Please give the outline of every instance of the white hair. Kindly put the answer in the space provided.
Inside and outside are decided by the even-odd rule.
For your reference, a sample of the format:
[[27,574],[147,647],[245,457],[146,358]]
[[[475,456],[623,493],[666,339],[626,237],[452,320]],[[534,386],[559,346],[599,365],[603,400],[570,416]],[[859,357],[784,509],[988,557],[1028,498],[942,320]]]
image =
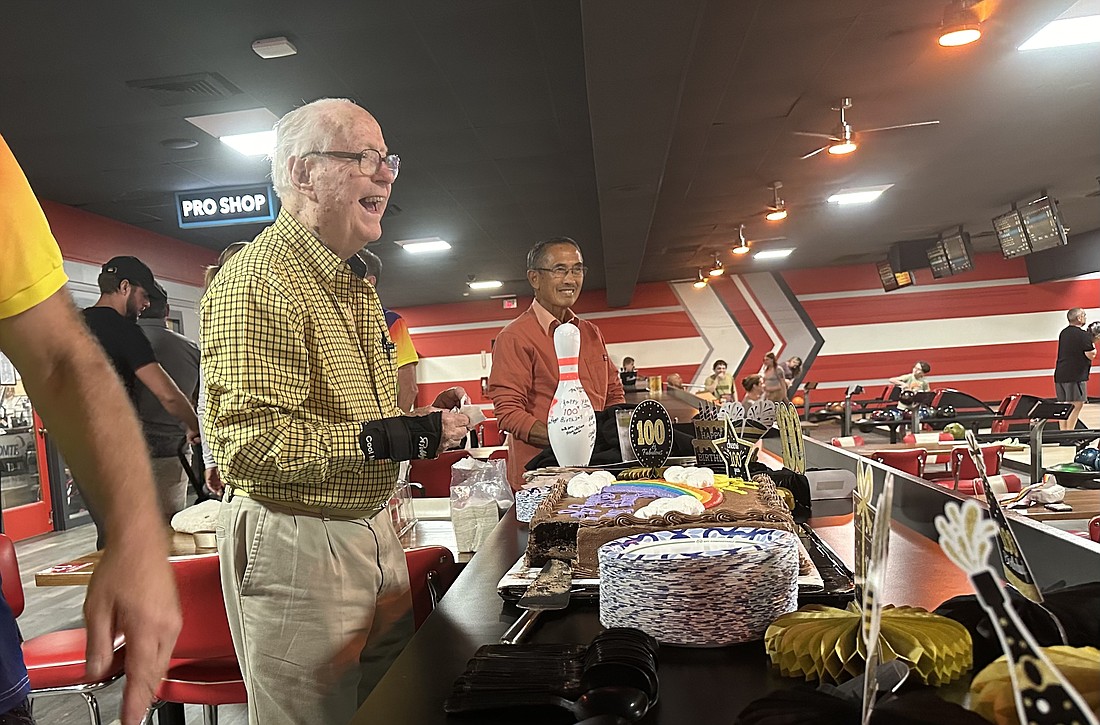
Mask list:
[[309,151],[326,151],[340,133],[341,124],[332,121],[338,112],[349,106],[359,107],[352,100],[339,98],[322,98],[303,105],[287,113],[276,124],[276,147],[271,159],[273,188],[283,202],[294,192],[287,163],[293,157],[300,157]]

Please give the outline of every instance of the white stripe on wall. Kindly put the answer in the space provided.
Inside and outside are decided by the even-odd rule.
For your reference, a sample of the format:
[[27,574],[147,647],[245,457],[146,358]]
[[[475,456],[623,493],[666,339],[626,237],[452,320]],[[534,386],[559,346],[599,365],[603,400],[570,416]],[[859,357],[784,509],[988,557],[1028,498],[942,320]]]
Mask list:
[[[994,287],[1030,284],[1027,277],[1021,278],[998,279],[982,281],[962,282],[920,286],[915,285],[890,292],[890,296],[909,294],[987,288]],[[875,297],[887,294],[882,288],[872,289],[847,290],[831,292],[797,295],[797,299],[801,301],[832,300],[859,297]]]
[[[1024,379],[1045,378],[1053,381],[1053,368],[1049,369],[1006,371],[949,375],[929,375],[925,377],[935,388],[937,383],[979,380],[1010,379]],[[843,388],[847,389],[850,385],[859,384],[868,389],[869,385],[867,380],[820,381],[817,387],[822,389]],[[880,381],[872,381],[870,385],[885,385],[888,381],[882,380]]]
[[[969,347],[1034,342],[1054,341],[1067,323],[1065,311],[1051,311],[1019,314],[907,321],[818,328],[826,343],[818,355],[863,354],[935,347]],[[1097,309],[1087,309],[1089,319],[1096,319]]]
[[[513,319],[460,323],[441,325],[410,327],[408,332],[412,335],[435,333],[456,332],[483,329],[500,329],[510,323]],[[633,317],[643,315],[683,312],[682,308],[678,306],[656,307],[632,309],[620,309],[601,312],[587,313],[579,316],[584,319],[589,320],[622,317]]]

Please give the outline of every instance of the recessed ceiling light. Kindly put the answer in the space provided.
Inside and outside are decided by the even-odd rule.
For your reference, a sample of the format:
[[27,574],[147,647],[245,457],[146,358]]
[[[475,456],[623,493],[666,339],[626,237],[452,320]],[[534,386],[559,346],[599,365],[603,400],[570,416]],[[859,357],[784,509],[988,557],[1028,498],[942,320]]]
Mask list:
[[404,248],[406,252],[415,253],[437,252],[447,250],[451,248],[449,242],[437,237],[425,238],[409,240],[395,241],[394,243]]
[[245,156],[273,155],[276,143],[276,134],[275,130],[248,133],[222,136],[219,141]]
[[503,283],[499,280],[484,280],[480,281],[472,281],[468,283],[469,288],[473,290],[479,290],[496,289],[502,287]]
[[186,117],[187,121],[243,154],[250,155],[270,154],[274,149],[274,126],[278,118],[266,108],[256,108],[241,111]]
[[1056,19],[1042,28],[1017,48],[1022,51],[1067,46],[1100,42],[1100,15],[1082,16]]
[[261,39],[253,42],[251,47],[256,54],[262,58],[269,59],[295,55],[297,50],[293,43],[283,36]]
[[884,185],[843,189],[829,197],[826,201],[842,205],[851,204],[868,203],[876,200],[887,190],[893,186],[893,184],[888,184]]
[[763,250],[754,253],[754,259],[775,259],[784,258],[790,255],[795,250],[792,248],[781,248],[777,249]]

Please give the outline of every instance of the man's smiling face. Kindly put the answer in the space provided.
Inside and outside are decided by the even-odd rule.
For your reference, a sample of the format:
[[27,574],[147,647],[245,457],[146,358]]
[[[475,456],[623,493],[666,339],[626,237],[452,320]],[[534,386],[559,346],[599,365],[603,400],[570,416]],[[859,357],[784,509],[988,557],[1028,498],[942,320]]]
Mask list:
[[552,272],[544,270],[564,269],[571,270],[582,267],[584,263],[579,249],[571,244],[562,243],[548,246],[543,252],[539,270],[528,270],[528,279],[535,292],[535,297],[544,308],[556,315],[562,310],[571,308],[579,297],[583,285],[584,275],[571,272],[559,278]]

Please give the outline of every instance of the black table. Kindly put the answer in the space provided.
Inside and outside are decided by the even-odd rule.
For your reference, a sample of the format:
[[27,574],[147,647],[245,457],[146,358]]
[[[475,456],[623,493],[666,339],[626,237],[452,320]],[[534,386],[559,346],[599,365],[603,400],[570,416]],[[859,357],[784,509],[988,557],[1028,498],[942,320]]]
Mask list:
[[[516,722],[515,716],[495,720],[481,715],[469,719],[444,714],[443,704],[454,682],[480,644],[495,643],[520,613],[512,604],[502,602],[495,589],[500,577],[520,556],[526,544],[527,529],[509,512],[405,649],[351,722],[360,725],[415,725]],[[769,691],[795,685],[799,681],[781,677],[771,669],[761,641],[737,646],[717,648],[661,647],[659,668],[660,698],[642,724],[684,724],[728,722],[750,702]],[[898,526],[890,547],[896,566],[884,600],[928,606],[967,589],[965,576],[948,565],[938,547],[915,532]],[[574,602],[565,612],[545,614],[536,625],[528,642],[586,643],[602,629],[595,603]],[[850,560],[850,514],[838,517],[811,519],[811,524],[845,558]],[[909,576],[902,569],[918,570],[929,567],[949,576],[945,581]],[[546,721],[523,717],[524,723],[563,722],[561,718]],[[851,502],[837,502],[843,508]]]

